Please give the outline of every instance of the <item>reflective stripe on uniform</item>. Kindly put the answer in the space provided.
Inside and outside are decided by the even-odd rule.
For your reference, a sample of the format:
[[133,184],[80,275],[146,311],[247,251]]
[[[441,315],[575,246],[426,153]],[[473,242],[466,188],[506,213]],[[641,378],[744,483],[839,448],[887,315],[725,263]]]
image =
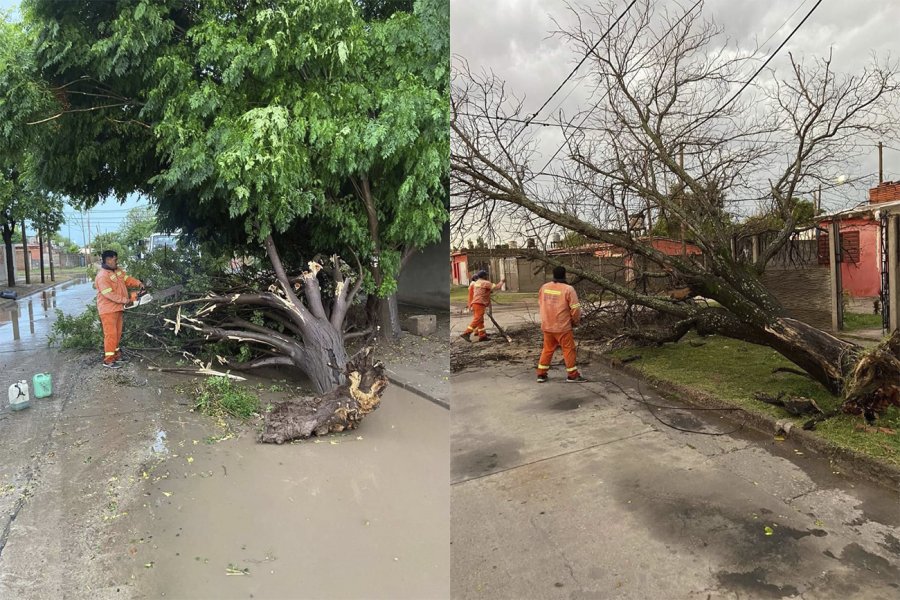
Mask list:
[[101,294],[107,294],[111,293],[113,288],[111,287],[109,288],[107,288],[101,291]]
[[104,355],[107,356],[111,356],[115,355],[115,352],[105,352]]
[[570,306],[571,309],[575,309],[580,308],[581,304],[579,303],[577,303]]
[[576,367],[572,366],[574,367],[568,368],[565,370],[568,372],[572,372],[577,371],[577,367]]
[[538,364],[538,369],[549,369],[550,367],[550,365],[546,365]]
[[544,290],[544,294],[551,295],[560,295],[563,293],[562,292],[558,290],[554,290],[546,289],[548,290]]
[[109,279],[115,281],[117,278],[115,274],[111,274],[110,276],[109,274]]

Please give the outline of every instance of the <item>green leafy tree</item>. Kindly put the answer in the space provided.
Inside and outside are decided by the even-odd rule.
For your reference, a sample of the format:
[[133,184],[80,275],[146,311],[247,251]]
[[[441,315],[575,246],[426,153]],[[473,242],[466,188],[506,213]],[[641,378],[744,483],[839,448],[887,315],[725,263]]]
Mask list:
[[[57,129],[41,152],[40,173],[43,183],[90,205],[105,197],[141,192],[157,204],[161,228],[176,230],[224,254],[268,258],[278,290],[209,299],[213,303],[265,312],[261,326],[232,311],[227,318],[189,322],[210,339],[239,339],[265,347],[267,354],[240,367],[292,364],[304,370],[321,392],[342,382],[346,315],[362,286],[379,298],[392,293],[402,260],[417,248],[438,240],[447,216],[447,184],[449,167],[447,1],[416,2],[416,13],[396,12],[389,18],[366,23],[351,0],[241,4],[219,0],[197,5],[130,0],[74,4],[34,0],[25,3],[26,19],[39,34],[38,59],[59,106],[43,119]],[[366,273],[354,275],[337,254],[357,256]]]
[[120,241],[128,258],[135,258],[142,252],[144,243],[157,229],[157,219],[155,210],[142,207],[135,207],[128,212],[121,229]]
[[98,234],[91,239],[91,249],[95,260],[99,260],[99,258],[104,251],[109,250],[115,251],[123,259],[127,258],[128,254],[120,232],[115,231],[113,232],[106,232]]
[[6,263],[8,286],[15,286],[14,256],[12,251],[13,237],[23,220],[30,217],[29,209],[40,198],[35,182],[31,150],[41,143],[40,131],[26,124],[47,108],[48,98],[37,76],[28,38],[20,25],[1,20],[0,25],[0,229],[6,250]]
[[76,253],[80,252],[80,247],[72,240],[58,232],[52,234],[51,238],[54,245],[60,251],[68,253]]

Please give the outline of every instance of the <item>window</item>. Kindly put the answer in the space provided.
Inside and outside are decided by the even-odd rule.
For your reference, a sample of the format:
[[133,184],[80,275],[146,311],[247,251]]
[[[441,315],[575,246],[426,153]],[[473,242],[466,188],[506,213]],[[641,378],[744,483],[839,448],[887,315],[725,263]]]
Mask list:
[[[860,258],[860,232],[857,230],[846,230],[840,232],[840,246],[838,262],[845,262],[853,264],[859,264]],[[829,265],[829,235],[825,232],[819,232],[817,251],[818,265]]]

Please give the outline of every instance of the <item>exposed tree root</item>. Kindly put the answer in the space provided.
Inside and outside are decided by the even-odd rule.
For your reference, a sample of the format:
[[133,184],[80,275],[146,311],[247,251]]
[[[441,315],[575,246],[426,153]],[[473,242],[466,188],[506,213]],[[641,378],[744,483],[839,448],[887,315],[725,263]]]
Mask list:
[[265,417],[264,428],[259,437],[259,442],[279,444],[296,439],[305,439],[315,435],[320,436],[356,428],[364,416],[378,408],[380,400],[388,382],[382,363],[373,363],[371,346],[367,348],[347,364],[346,373],[348,382],[321,396],[294,400],[278,404]]
[[842,411],[848,414],[862,414],[869,423],[873,422],[892,405],[900,407],[900,331],[896,331],[890,338],[876,347],[863,353],[855,365],[845,384],[845,400],[842,405]]

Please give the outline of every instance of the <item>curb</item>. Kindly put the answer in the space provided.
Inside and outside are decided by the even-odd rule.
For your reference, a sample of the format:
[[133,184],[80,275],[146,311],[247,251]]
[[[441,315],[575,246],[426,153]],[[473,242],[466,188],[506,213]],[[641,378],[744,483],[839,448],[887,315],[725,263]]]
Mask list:
[[[834,460],[847,472],[861,475],[879,485],[900,490],[900,467],[885,464],[864,454],[845,448],[840,447],[810,432],[797,427],[792,429],[789,437],[805,447],[818,452]],[[579,352],[592,360],[596,360],[611,370],[620,372],[650,385],[657,394],[664,398],[682,402],[686,404],[711,408],[741,408],[708,394],[691,389],[676,383],[654,377],[626,364],[615,364],[614,360],[596,351],[579,348]],[[765,435],[772,435],[777,419],[741,410],[746,425]],[[734,417],[726,415],[726,419],[737,421]]]
[[421,397],[447,410],[450,410],[450,405],[448,401],[443,400],[425,392],[411,383],[388,374],[388,380],[392,383],[403,389]]

